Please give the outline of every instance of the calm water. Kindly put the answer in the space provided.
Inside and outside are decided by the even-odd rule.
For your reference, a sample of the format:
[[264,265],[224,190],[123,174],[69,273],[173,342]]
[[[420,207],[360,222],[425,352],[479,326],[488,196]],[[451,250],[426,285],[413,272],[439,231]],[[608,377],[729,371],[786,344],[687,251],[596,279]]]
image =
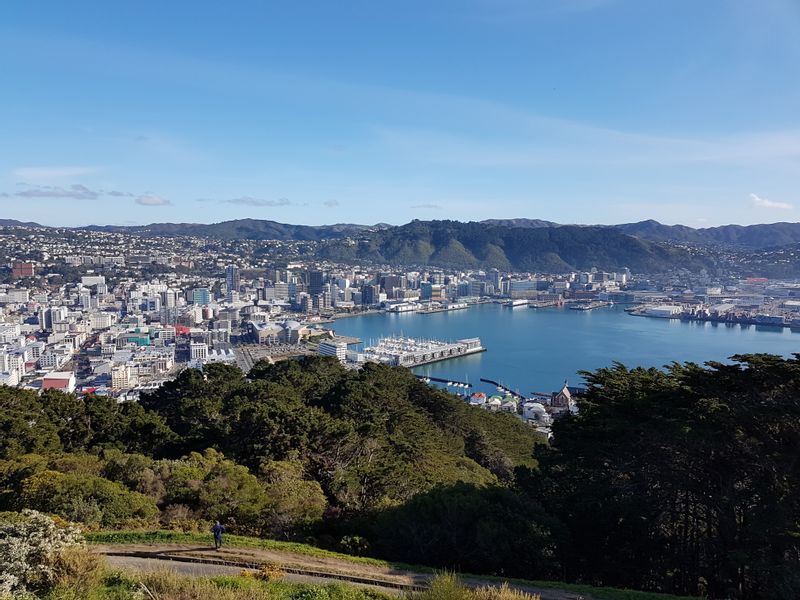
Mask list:
[[492,389],[478,382],[481,377],[501,382],[523,394],[557,389],[567,378],[571,385],[583,383],[576,371],[595,369],[619,361],[628,366],[660,366],[675,361],[694,361],[723,360],[737,353],[768,352],[787,356],[800,350],[800,333],[781,328],[700,323],[630,316],[619,306],[583,311],[554,308],[543,309],[509,308],[494,304],[483,304],[464,310],[425,315],[413,314],[383,314],[337,320],[333,327],[339,334],[359,337],[365,342],[392,334],[451,340],[479,336],[487,352],[419,367],[415,372],[472,383],[486,392]]

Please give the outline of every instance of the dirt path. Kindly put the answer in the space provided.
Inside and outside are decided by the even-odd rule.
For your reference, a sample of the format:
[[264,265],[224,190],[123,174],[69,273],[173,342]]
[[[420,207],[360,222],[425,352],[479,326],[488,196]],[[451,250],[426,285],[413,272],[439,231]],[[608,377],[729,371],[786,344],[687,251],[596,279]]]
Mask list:
[[[287,580],[292,581],[300,576],[318,582],[345,581],[378,588],[396,593],[427,585],[433,575],[379,566],[359,563],[328,557],[318,557],[264,549],[229,547],[220,549],[194,544],[126,544],[122,545],[100,545],[94,546],[98,552],[108,555],[110,563],[133,569],[145,566],[152,568],[162,565],[173,566],[188,574],[216,574],[220,568],[227,573],[240,571],[243,566],[270,563],[278,564],[287,571]],[[510,587],[541,595],[542,600],[595,600],[591,597],[564,590],[510,584]],[[463,578],[464,583],[472,587],[484,585],[498,585],[497,581],[474,578]]]

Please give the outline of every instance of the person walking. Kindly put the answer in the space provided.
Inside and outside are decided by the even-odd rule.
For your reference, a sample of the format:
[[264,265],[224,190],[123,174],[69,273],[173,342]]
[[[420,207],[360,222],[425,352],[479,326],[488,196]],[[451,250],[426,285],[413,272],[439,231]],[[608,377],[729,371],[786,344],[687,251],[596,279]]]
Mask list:
[[214,539],[215,549],[219,550],[222,545],[222,535],[225,530],[224,526],[221,525],[219,521],[216,521],[214,525],[212,526],[211,531],[213,533]]

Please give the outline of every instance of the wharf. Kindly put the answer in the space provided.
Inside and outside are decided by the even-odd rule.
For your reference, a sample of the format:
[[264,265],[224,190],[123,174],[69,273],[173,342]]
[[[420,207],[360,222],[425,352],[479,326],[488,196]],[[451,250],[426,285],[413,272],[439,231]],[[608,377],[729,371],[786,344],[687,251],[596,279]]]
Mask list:
[[520,400],[525,400],[526,398],[522,395],[499,383],[495,381],[482,378],[480,380],[481,382],[490,384],[494,386],[499,390],[504,392]]
[[377,362],[394,366],[404,366],[410,368],[426,364],[486,351],[479,338],[470,338],[449,342],[435,340],[399,337],[380,338],[376,345],[366,348],[360,354],[359,362]]
[[458,310],[463,310],[469,308],[469,305],[465,303],[462,304],[439,307],[426,309],[422,309],[416,310],[417,314],[429,314],[445,312],[453,311]]
[[563,301],[529,301],[528,307],[533,309],[553,307],[558,307],[563,305]]
[[612,302],[602,301],[592,301],[594,302],[582,303],[574,303],[569,306],[570,310],[588,311],[597,308],[612,306]]
[[426,383],[434,382],[446,384],[447,387],[457,387],[467,389],[474,387],[471,383],[457,381],[450,379],[446,379],[424,375],[416,374],[416,378]]

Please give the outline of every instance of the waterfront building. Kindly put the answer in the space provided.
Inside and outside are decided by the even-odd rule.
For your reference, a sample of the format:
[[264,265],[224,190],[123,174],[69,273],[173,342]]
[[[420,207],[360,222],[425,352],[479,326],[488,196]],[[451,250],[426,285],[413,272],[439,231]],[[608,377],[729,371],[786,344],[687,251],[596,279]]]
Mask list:
[[673,318],[678,316],[683,310],[681,306],[675,305],[659,305],[647,307],[643,312],[647,316],[661,318]]
[[318,351],[321,356],[331,356],[336,358],[341,362],[345,362],[347,354],[347,343],[339,341],[324,341],[319,344]]

